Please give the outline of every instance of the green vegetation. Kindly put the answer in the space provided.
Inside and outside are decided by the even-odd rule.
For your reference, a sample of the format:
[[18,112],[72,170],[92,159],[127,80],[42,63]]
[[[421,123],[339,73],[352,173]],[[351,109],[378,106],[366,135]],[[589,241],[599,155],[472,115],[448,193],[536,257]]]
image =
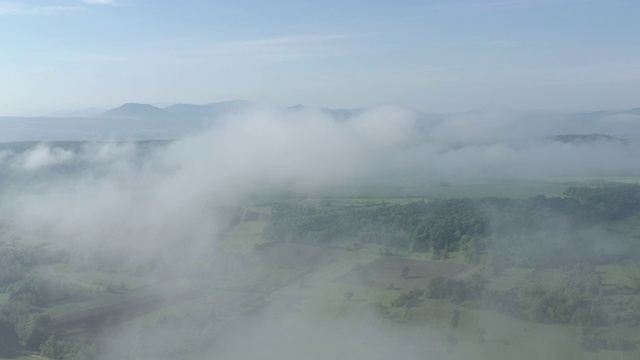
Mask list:
[[431,251],[434,259],[447,258],[451,252],[462,251],[470,262],[478,262],[485,253],[490,254],[485,259],[493,270],[497,272],[508,266],[548,266],[555,267],[584,262],[606,262],[606,254],[600,252],[583,230],[615,220],[620,220],[635,214],[640,208],[640,185],[619,184],[614,186],[587,188],[570,187],[564,192],[565,196],[549,198],[541,195],[525,200],[515,200],[506,198],[458,199],[423,201],[397,205],[377,204],[349,206],[319,207],[286,203],[281,203],[274,206],[263,236],[270,241],[300,242],[321,245],[330,245],[345,239],[360,244],[375,244],[393,248],[404,248],[411,252]]
[[[200,272],[157,276],[167,258],[154,259],[143,266],[131,266],[121,254],[103,253],[77,259],[68,250],[17,239],[0,244],[0,336],[13,350],[0,351],[0,357],[38,353],[50,359],[93,359],[104,353],[115,354],[111,343],[93,336],[99,329],[126,324],[137,336],[118,340],[142,352],[153,347],[154,336],[164,328],[176,329],[176,340],[184,344],[180,354],[162,354],[170,359],[206,350],[212,339],[241,331],[243,320],[267,311],[278,318],[340,319],[374,310],[387,325],[410,339],[425,328],[438,329],[424,334],[442,341],[432,351],[461,358],[475,354],[481,358],[509,358],[548,344],[565,358],[588,358],[638,355],[640,342],[640,250],[637,236],[640,232],[640,185],[607,183],[588,187],[570,186],[559,196],[458,198],[442,199],[405,198],[389,201],[358,199],[320,199],[291,195],[219,209],[224,226],[210,255],[203,256]],[[158,281],[168,291],[153,291]]]
[[49,359],[58,360],[89,360],[97,358],[98,354],[98,350],[96,346],[81,340],[63,340],[59,339],[55,336],[50,336],[40,347],[40,355],[41,355]]

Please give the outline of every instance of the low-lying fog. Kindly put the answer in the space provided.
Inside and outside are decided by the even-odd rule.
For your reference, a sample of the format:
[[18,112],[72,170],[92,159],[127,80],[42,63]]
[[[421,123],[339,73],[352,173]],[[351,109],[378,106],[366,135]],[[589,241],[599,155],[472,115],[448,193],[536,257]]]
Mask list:
[[[170,129],[161,129],[153,121],[93,119],[88,124],[79,119],[0,120],[2,141],[39,140],[99,140],[104,142],[71,143],[45,142],[26,145],[2,144],[0,148],[0,219],[3,233],[37,237],[53,243],[72,243],[79,255],[93,251],[118,251],[130,261],[145,261],[157,255],[175,256],[175,271],[190,273],[190,259],[210,256],[223,221],[216,217],[218,207],[236,204],[257,188],[290,188],[302,193],[327,186],[376,180],[422,182],[481,180],[543,180],[553,177],[601,177],[638,175],[640,116],[618,115],[586,120],[564,119],[550,114],[522,114],[505,111],[488,111],[455,115],[430,120],[402,107],[384,106],[363,111],[344,121],[336,121],[328,113],[311,109],[287,110],[263,108],[229,115],[212,123],[183,126],[172,121]],[[387,327],[372,314],[364,314],[348,326],[337,320],[282,322],[276,317],[253,327],[221,348],[225,358],[319,359],[440,358],[441,354],[423,353],[429,342],[440,340],[429,337],[423,349],[408,346],[415,339],[401,336],[399,330]],[[155,345],[160,354],[178,350],[186,340],[169,326],[158,330]],[[553,136],[593,133],[611,136],[563,138]],[[345,328],[362,341],[342,340]],[[134,139],[171,139],[157,142],[116,142]]]

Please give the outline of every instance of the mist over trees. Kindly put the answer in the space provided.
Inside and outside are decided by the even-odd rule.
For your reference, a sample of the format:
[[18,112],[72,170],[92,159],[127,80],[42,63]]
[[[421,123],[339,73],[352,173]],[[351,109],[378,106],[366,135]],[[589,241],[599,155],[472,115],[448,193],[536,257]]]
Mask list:
[[550,198],[539,196],[525,200],[515,200],[507,198],[457,199],[421,201],[404,205],[374,204],[358,207],[351,206],[322,208],[283,203],[277,204],[273,207],[264,235],[266,240],[323,244],[348,239],[391,247],[405,248],[411,251],[432,251],[437,258],[446,252],[462,250],[469,261],[477,261],[489,248],[496,266],[518,265],[561,266],[583,262],[596,262],[605,254],[599,254],[588,235],[581,239],[581,230],[637,214],[640,209],[640,186],[636,184],[617,184],[594,187],[570,187],[565,190],[565,196]]
[[[522,119],[507,120],[500,114],[461,114],[428,119],[401,107],[382,107],[341,113],[337,120],[331,112],[308,109],[258,109],[230,115],[207,131],[179,139],[141,142],[57,142],[1,145],[0,154],[0,230],[2,235],[0,257],[0,329],[7,340],[50,358],[94,358],[99,353],[118,358],[136,353],[155,358],[174,358],[188,349],[204,349],[231,318],[295,314],[305,298],[337,318],[360,310],[367,313],[352,326],[385,344],[386,330],[368,332],[368,321],[407,325],[419,321],[437,305],[445,308],[444,326],[450,331],[448,354],[465,347],[459,332],[469,330],[468,312],[481,309],[537,324],[571,324],[583,330],[583,341],[598,344],[595,349],[633,349],[636,345],[620,336],[593,331],[638,322],[633,302],[625,297],[637,290],[631,285],[612,285],[603,280],[601,267],[632,264],[634,257],[623,253],[618,236],[608,227],[633,218],[640,209],[640,185],[596,180],[636,174],[637,139],[574,135],[556,138],[551,126],[522,140],[519,133],[504,130],[525,124]],[[519,184],[524,189],[533,183],[555,189],[555,195],[521,196],[489,196],[476,190],[477,196],[436,196],[432,192],[454,192],[469,184]],[[87,332],[88,341],[59,330],[76,324],[73,316],[95,319],[95,327],[123,329],[122,335]],[[298,320],[285,333],[299,326],[303,344],[315,344],[303,335],[316,331]],[[523,281],[502,288],[496,284],[511,271]],[[73,304],[95,303],[90,315],[64,307]],[[334,287],[324,295],[317,278],[324,275]],[[334,326],[330,321],[317,337],[333,339]],[[132,326],[123,321],[129,315],[149,322]],[[392,342],[388,350],[404,353],[402,341]],[[489,121],[485,130],[473,132],[475,121]],[[397,333],[410,340],[416,333],[403,327]],[[480,343],[489,346],[496,341],[489,331]],[[438,263],[449,271],[420,267]],[[178,348],[166,339],[188,344]],[[87,283],[77,280],[82,276],[95,279]],[[187,314],[171,313],[174,306]]]

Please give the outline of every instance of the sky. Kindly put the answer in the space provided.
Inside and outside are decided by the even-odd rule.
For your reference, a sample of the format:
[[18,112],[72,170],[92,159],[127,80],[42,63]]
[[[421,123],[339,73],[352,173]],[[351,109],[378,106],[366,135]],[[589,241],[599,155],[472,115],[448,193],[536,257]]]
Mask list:
[[431,112],[456,112],[487,107],[573,111],[619,110],[640,106],[640,1],[632,0],[397,0],[393,1],[335,0],[312,1],[274,0],[207,1],[203,0],[42,0],[0,1],[0,115],[41,114],[94,107],[108,108],[131,102],[158,104],[203,103],[240,99],[280,106],[299,104],[339,108],[362,107],[393,103]]

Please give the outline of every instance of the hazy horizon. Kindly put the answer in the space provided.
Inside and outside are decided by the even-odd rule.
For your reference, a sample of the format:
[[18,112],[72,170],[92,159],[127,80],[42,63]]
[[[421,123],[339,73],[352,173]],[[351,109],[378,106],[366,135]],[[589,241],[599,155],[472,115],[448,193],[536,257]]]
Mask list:
[[230,103],[244,103],[264,108],[280,108],[285,109],[289,108],[302,107],[313,109],[344,110],[362,110],[384,106],[395,106],[402,107],[415,112],[438,115],[456,115],[476,112],[497,111],[509,112],[566,115],[597,112],[623,112],[631,110],[640,109],[640,102],[633,106],[614,108],[600,108],[548,109],[543,107],[537,108],[519,108],[507,106],[488,105],[474,108],[462,108],[450,111],[432,111],[401,103],[385,102],[359,106],[335,107],[320,104],[310,105],[299,102],[280,104],[250,100],[239,98],[233,98],[213,101],[195,102],[142,102],[128,101],[101,106],[94,106],[90,104],[84,107],[60,109],[42,112],[10,113],[0,113],[0,118],[75,118],[109,117],[102,115],[106,112],[128,105],[150,105],[157,108],[164,109],[176,105],[190,105],[201,106]]

